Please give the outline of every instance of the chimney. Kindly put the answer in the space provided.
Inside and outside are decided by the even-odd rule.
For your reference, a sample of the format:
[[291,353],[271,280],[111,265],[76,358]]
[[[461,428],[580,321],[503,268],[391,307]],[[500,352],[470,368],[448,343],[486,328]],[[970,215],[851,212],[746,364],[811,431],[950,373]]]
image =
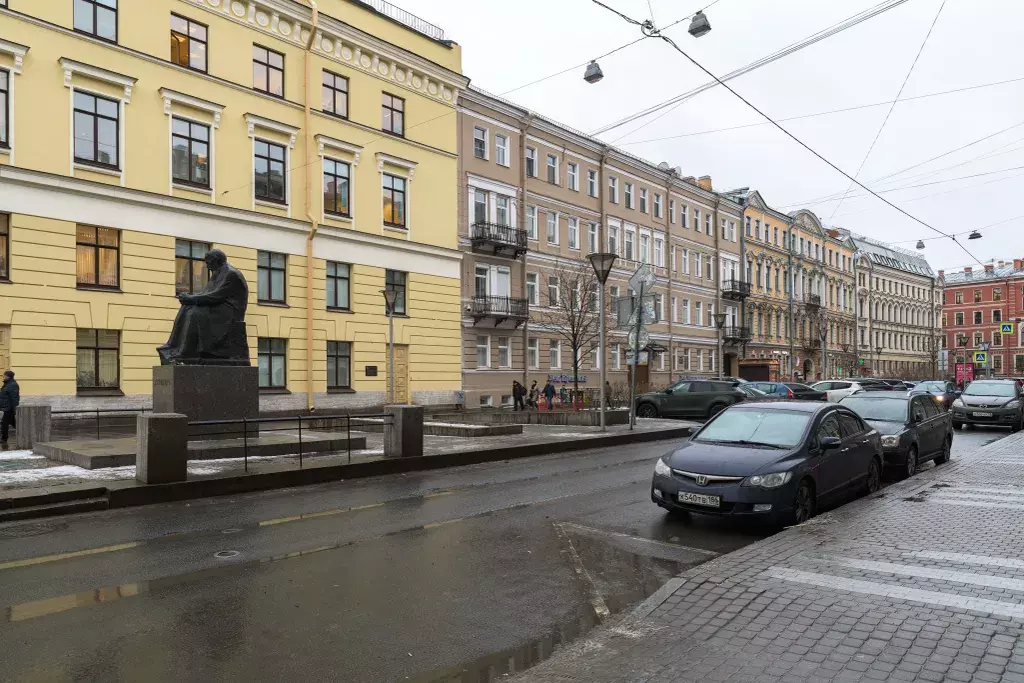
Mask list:
[[1024,266],[1024,262],[1020,259],[1014,259],[1013,262],[1013,266],[1015,271],[1017,271],[1021,270]]
[[943,279],[944,277],[944,270],[939,270],[938,273],[938,277],[939,279]]
[[992,273],[994,270],[994,265],[992,264],[988,264],[984,265],[984,271],[987,273]]
[[1005,266],[1005,262],[1003,260],[999,260],[997,263],[997,265],[999,268],[1003,268]]
[[697,183],[699,187],[706,190],[711,191],[713,190],[712,181],[711,177],[707,175],[698,178]]
[[967,277],[971,275],[973,270],[972,267],[965,267],[964,269],[964,273]]

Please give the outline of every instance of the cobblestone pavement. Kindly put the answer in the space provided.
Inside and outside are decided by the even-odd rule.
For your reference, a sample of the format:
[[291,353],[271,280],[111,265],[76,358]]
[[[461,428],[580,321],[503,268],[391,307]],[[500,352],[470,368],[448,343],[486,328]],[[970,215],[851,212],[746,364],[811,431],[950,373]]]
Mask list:
[[1001,440],[792,529],[702,565],[675,578],[629,616],[568,647],[516,679],[518,683],[634,681],[740,681],[745,683],[889,681],[1024,682],[1024,436],[1024,432]]

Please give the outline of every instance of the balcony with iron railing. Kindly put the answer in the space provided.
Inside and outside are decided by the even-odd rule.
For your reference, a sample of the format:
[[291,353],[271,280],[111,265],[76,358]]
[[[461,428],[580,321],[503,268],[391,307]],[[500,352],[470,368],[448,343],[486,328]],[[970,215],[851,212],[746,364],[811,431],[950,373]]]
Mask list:
[[729,343],[739,343],[749,341],[752,339],[751,330],[749,326],[731,326],[723,328],[723,340]]
[[722,286],[722,297],[726,299],[740,301],[744,300],[751,295],[751,283],[742,281],[735,279],[725,280]]
[[807,293],[804,297],[804,302],[807,308],[820,308],[822,303],[822,299],[820,294]]
[[512,327],[516,328],[528,319],[529,311],[528,300],[523,298],[515,298],[504,296],[478,295],[473,297],[469,305],[470,313],[474,320],[475,325],[489,324],[496,327],[506,323],[512,323]]
[[436,41],[447,41],[446,35],[443,29],[385,0],[354,0],[357,4],[361,4],[382,15]]
[[470,228],[470,240],[474,251],[482,252],[497,256],[505,256],[511,258],[517,258],[527,252],[527,232],[508,225],[481,221],[476,221]]

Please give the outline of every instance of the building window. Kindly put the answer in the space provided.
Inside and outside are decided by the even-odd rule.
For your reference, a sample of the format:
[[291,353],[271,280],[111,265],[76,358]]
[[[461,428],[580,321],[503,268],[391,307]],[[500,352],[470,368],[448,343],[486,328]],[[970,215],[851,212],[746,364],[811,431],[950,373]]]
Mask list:
[[980,289],[976,289],[973,293],[974,302],[979,304],[982,300],[982,292]]
[[625,206],[629,209],[633,209],[634,205],[633,184],[628,182],[624,183]]
[[525,151],[526,155],[526,174],[530,177],[537,177],[537,149],[530,147],[526,147]]
[[119,332],[115,330],[78,329],[76,336],[76,382],[78,389],[116,389],[119,385]]
[[324,70],[322,74],[322,111],[344,118],[348,118],[348,89],[349,81],[346,77]]
[[577,218],[569,217],[567,221],[568,247],[571,249],[579,249],[579,222]]
[[498,337],[498,368],[507,368],[511,367],[510,337],[504,336],[506,337]]
[[285,146],[257,139],[254,142],[254,199],[281,204],[286,203],[285,154]]
[[75,90],[74,97],[74,147],[75,161],[83,163],[115,168],[119,167],[119,102]]
[[547,157],[547,180],[549,183],[556,184],[558,183],[558,161],[557,156],[549,154]]
[[548,297],[549,305],[553,307],[559,305],[559,291],[560,293],[559,278],[556,276],[549,276],[548,289]]
[[643,213],[647,213],[648,209],[648,192],[646,188],[640,188],[640,208],[639,210]]
[[348,163],[324,157],[323,164],[323,191],[324,211],[329,214],[346,217],[350,217],[350,167]]
[[567,179],[568,189],[578,191],[579,189],[579,181],[578,164],[574,163],[567,163]]
[[487,407],[493,407],[493,399],[492,395],[480,395],[480,408]]
[[117,0],[74,0],[74,30],[90,34],[102,39],[117,43],[117,25],[118,21],[117,12]]
[[404,136],[404,126],[405,100],[387,93],[382,93],[382,130],[400,136]]
[[483,335],[478,335],[476,344],[477,354],[477,368],[489,368],[490,350],[490,343],[489,336]]
[[975,325],[980,325],[983,321],[983,315],[981,311],[975,311],[973,317]]
[[675,200],[669,199],[668,203],[669,211],[669,216],[670,224],[675,224],[676,220],[676,211]]
[[9,262],[10,244],[10,238],[9,216],[5,214],[0,214],[0,280],[9,280],[10,276]]
[[963,292],[956,292],[955,295],[955,303],[958,304],[963,304]]
[[508,167],[510,164],[509,160],[508,137],[501,134],[496,134],[495,137],[496,162],[500,165]]
[[174,117],[172,121],[172,175],[174,182],[197,186],[206,188],[210,187],[209,126]]
[[590,222],[588,230],[588,253],[594,253],[598,251],[598,224]]
[[10,148],[9,129],[10,109],[9,104],[10,100],[9,93],[9,80],[10,76],[8,71],[0,70],[0,148]]
[[119,231],[115,229],[77,225],[76,242],[77,284],[81,286],[117,288],[119,284]]
[[495,220],[498,225],[503,226],[509,226],[509,216],[510,198],[506,196],[498,195],[495,198]]
[[286,254],[263,251],[259,251],[257,261],[257,297],[259,302],[270,303],[286,303],[286,269],[287,259]]
[[597,197],[597,188],[598,184],[597,171],[593,170],[587,170],[588,184],[588,195],[592,197]]
[[992,332],[992,346],[1003,346],[1002,336],[998,330]]
[[327,341],[327,389],[349,389],[351,385],[351,342],[343,341]]
[[383,178],[383,200],[384,224],[388,226],[406,228],[406,180],[400,177],[384,173]]
[[993,301],[1002,301],[1002,288],[993,288]]
[[998,309],[992,310],[992,323],[1002,323],[1002,311]]
[[407,310],[406,306],[407,302],[407,273],[402,271],[386,270],[385,290],[389,291],[393,290],[397,292],[394,308],[394,314],[399,315],[405,315]]
[[478,127],[474,127],[474,156],[479,159],[487,159],[487,138],[488,134],[486,129]]
[[551,340],[549,343],[549,364],[551,369],[557,369],[561,367],[561,346],[559,340]]
[[530,369],[539,369],[539,339],[532,337],[528,339],[527,350],[527,362]]
[[481,190],[474,190],[473,213],[473,221],[474,225],[478,223],[486,223],[488,220],[488,198],[487,193]]
[[176,274],[175,285],[176,294],[195,294],[201,291],[209,281],[210,275],[209,269],[205,262],[205,256],[211,246],[207,243],[178,239],[175,243],[175,270]]
[[608,252],[617,254],[619,253],[618,236],[618,228],[608,226]]
[[171,51],[171,61],[176,64],[203,72],[207,72],[207,27],[187,18],[171,14],[171,35],[170,39]]
[[536,206],[528,206],[526,212],[526,229],[528,238],[531,239],[536,240],[538,236],[538,210]]
[[279,338],[258,338],[258,365],[259,389],[282,389],[286,387],[286,362],[287,340]]
[[613,177],[608,177],[609,185],[609,201],[613,203],[618,203],[618,183],[617,178]]
[[552,245],[558,245],[558,228],[557,221],[558,215],[556,212],[548,210],[547,213],[547,242]]
[[611,369],[617,371],[621,369],[621,354],[620,345],[616,343],[610,346],[611,362]]
[[653,209],[654,207],[654,217],[658,218],[662,218],[662,200],[661,195],[656,193],[654,196]]
[[254,44],[253,49],[253,89],[279,97],[284,97],[284,55]]
[[326,265],[326,305],[328,309],[345,310],[350,310],[350,286],[351,266],[347,264],[328,261]]
[[539,298],[538,275],[535,273],[528,273],[526,276],[526,291],[529,304],[535,306],[539,306]]

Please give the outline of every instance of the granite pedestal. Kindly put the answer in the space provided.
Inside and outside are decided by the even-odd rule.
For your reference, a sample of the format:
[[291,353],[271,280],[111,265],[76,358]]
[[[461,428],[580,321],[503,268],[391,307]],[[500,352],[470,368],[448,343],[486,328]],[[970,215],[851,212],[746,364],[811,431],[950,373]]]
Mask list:
[[34,444],[49,441],[51,432],[51,408],[47,405],[21,405],[16,408],[16,426],[14,430],[15,443],[18,449],[32,449]]
[[389,457],[419,457],[424,455],[424,410],[423,406],[407,405],[390,405],[385,407],[385,413],[390,416],[384,428],[384,456]]
[[[202,365],[165,365],[153,367],[153,413],[174,413],[186,415],[189,421],[258,419],[259,412],[258,367]],[[230,425],[190,426],[188,432],[188,439],[240,438],[244,432],[242,425]],[[254,424],[247,427],[250,436],[258,433],[258,425]]]
[[187,439],[187,427],[188,419],[185,415],[169,413],[144,413],[137,416],[137,431],[136,478],[139,482],[147,484],[161,484],[186,481],[188,456]]

